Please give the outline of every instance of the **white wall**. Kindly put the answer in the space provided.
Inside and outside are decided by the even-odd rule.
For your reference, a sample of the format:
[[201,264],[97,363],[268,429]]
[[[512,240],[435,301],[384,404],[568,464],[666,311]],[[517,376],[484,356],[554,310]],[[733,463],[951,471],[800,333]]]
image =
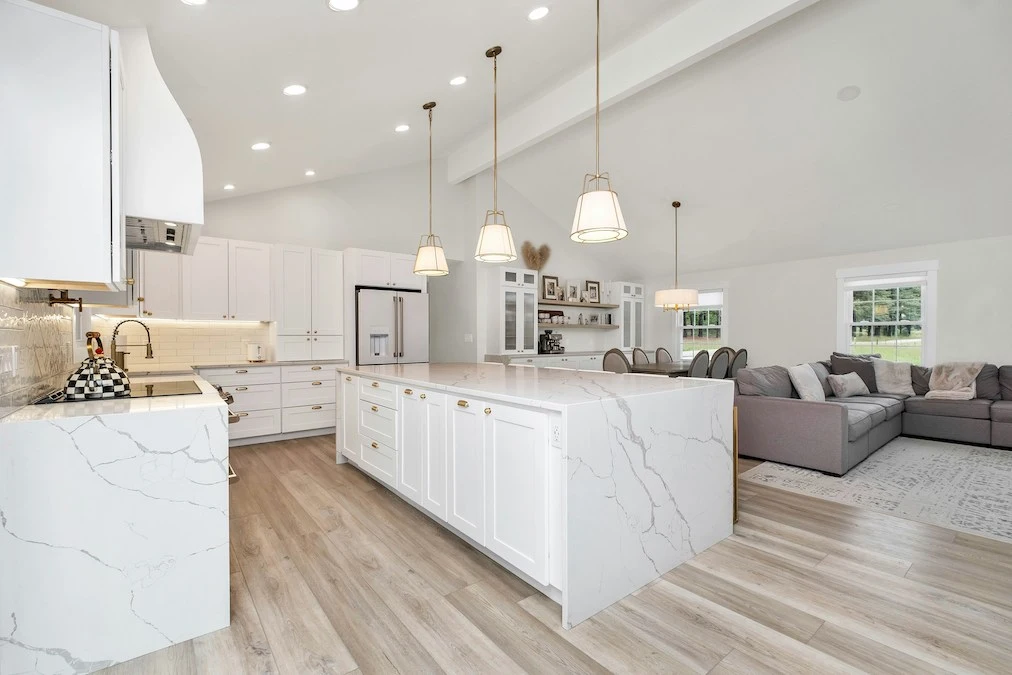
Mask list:
[[[472,259],[460,261],[449,260],[450,275],[443,277],[429,277],[428,290],[430,297],[430,316],[429,325],[430,361],[435,363],[476,362],[483,359],[484,353],[479,354],[477,338],[477,285],[476,281],[477,263]],[[471,342],[466,341],[466,335],[471,335]]]
[[[1012,313],[1009,300],[1012,296],[1012,235],[835,257],[829,257],[681,275],[680,284],[700,288],[709,287],[714,281],[726,281],[728,285],[726,304],[729,324],[728,345],[748,348],[750,365],[792,364],[826,358],[837,346],[837,269],[928,260],[939,261],[938,280],[936,361],[979,360],[1000,364],[1012,364]],[[647,345],[674,345],[671,315],[652,308],[648,311]],[[654,289],[670,286],[669,278],[649,280],[648,287],[651,299]],[[788,324],[783,318],[789,314],[797,318]]]

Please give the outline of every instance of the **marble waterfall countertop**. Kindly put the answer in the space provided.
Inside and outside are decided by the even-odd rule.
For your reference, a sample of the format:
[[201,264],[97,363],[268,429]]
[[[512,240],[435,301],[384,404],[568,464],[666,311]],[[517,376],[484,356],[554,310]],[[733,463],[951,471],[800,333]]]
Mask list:
[[349,362],[345,359],[338,359],[334,360],[309,360],[287,361],[270,361],[254,362],[244,361],[231,363],[213,364],[202,364],[191,366],[195,370],[217,368],[251,368],[277,366],[308,366],[319,365],[324,366],[344,364]]
[[486,363],[478,364],[463,363],[437,364],[436,363],[372,366],[337,366],[339,372],[386,380],[444,391],[450,391],[523,405],[560,411],[569,406],[653,394],[711,387],[733,387],[731,380],[719,380],[688,378],[673,378],[650,375],[619,374],[561,369],[537,369]]

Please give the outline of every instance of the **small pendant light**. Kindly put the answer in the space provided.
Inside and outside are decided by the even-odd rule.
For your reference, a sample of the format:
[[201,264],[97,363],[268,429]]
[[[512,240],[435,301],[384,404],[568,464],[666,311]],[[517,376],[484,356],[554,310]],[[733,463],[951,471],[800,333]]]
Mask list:
[[432,126],[433,110],[436,106],[436,102],[427,102],[422,108],[428,112],[429,134],[429,157],[428,161],[429,181],[429,230],[427,235],[422,235],[416,255],[414,267],[414,274],[424,276],[444,276],[449,274],[448,265],[440,238],[433,234],[432,227],[433,215],[432,179],[433,171]]
[[498,209],[497,194],[498,167],[497,148],[497,57],[502,51],[502,47],[496,46],[486,50],[486,56],[493,59],[494,88],[493,109],[493,134],[494,146],[493,169],[493,210],[487,211],[484,224],[481,228],[474,258],[482,262],[498,263],[511,262],[518,259],[511,230],[505,219],[504,212]]
[[578,200],[571,236],[572,240],[582,243],[604,243],[623,239],[628,233],[620,206],[617,193],[612,189],[609,174],[600,171],[600,21],[601,17],[600,0],[597,0],[596,59],[595,147],[595,173],[585,175],[583,186],[583,191]]
[[674,287],[669,289],[655,291],[655,306],[661,308],[665,311],[676,311],[685,309],[699,304],[698,291],[695,289],[687,289],[679,288],[677,275],[678,269],[678,210],[682,204],[676,200],[672,204],[675,213],[674,218]]

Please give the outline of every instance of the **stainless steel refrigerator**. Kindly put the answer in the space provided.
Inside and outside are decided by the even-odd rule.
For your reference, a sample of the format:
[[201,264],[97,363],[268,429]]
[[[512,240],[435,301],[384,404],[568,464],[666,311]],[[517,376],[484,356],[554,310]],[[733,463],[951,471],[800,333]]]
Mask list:
[[356,294],[357,316],[357,360],[359,365],[425,363],[429,361],[429,319],[428,294],[419,292],[383,290],[359,287]]

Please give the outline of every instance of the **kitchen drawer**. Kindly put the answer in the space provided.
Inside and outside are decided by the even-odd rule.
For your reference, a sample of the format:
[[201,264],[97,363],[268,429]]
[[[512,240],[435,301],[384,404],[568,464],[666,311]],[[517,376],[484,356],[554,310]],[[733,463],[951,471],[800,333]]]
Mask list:
[[276,366],[261,367],[251,366],[249,367],[221,368],[202,368],[198,371],[201,376],[212,384],[223,386],[259,384],[273,384],[280,383],[281,368]]
[[370,402],[396,410],[397,408],[397,393],[398,389],[397,385],[390,383],[371,379],[366,376],[359,377],[359,395],[361,400]]
[[335,403],[284,408],[281,412],[282,417],[281,422],[282,432],[286,433],[316,429],[335,427],[337,418]]
[[297,382],[324,381],[335,381],[337,376],[336,364],[319,364],[315,365],[282,366],[282,374],[281,379],[282,383]]
[[290,382],[280,385],[282,390],[281,400],[283,408],[321,404],[336,404],[336,380],[316,380],[311,382]]
[[281,408],[281,384],[251,385],[243,384],[223,387],[224,391],[233,395],[234,401],[229,407],[235,411],[249,411]]
[[393,448],[397,448],[396,435],[397,412],[391,409],[365,401],[360,401],[359,408],[359,431],[361,435],[385,444]]
[[392,488],[395,488],[396,458],[396,451],[387,445],[362,437],[360,445],[360,454],[358,465],[361,470]]
[[236,439],[272,435],[281,433],[281,411],[277,409],[256,411],[241,411],[233,407],[232,411],[239,415],[239,421],[229,425],[229,439]]

